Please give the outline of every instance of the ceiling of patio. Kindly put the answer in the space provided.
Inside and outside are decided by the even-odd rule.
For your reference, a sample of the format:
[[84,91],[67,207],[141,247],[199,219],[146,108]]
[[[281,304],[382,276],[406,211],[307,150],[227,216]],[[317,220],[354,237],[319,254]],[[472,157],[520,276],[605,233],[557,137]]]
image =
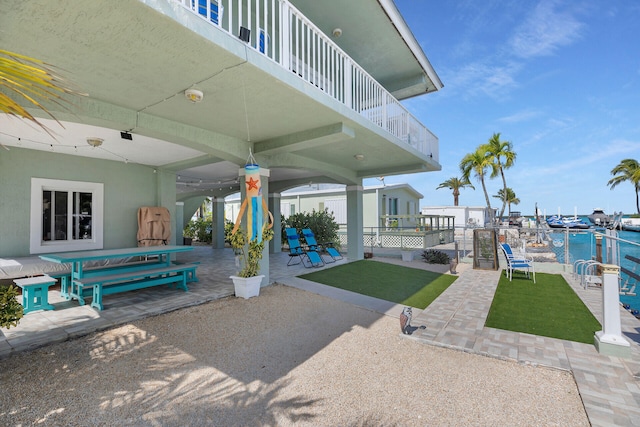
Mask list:
[[[23,2],[0,2],[0,38],[4,49],[37,58],[53,64],[73,81],[74,86],[89,96],[73,98],[67,110],[48,105],[64,127],[45,118],[41,111],[33,111],[51,131],[53,137],[34,125],[18,119],[0,115],[0,144],[8,148],[13,146],[160,167],[177,172],[177,192],[216,190],[228,193],[237,189],[238,168],[244,164],[252,145],[261,164],[271,169],[270,187],[279,190],[304,183],[321,182],[357,183],[361,178],[440,169],[438,162],[398,141],[357,114],[239,41],[195,16],[189,17],[189,28],[135,0],[123,0],[115,7],[104,7],[104,3],[79,0],[51,0]],[[368,58],[366,52],[394,51],[388,48],[358,49],[351,47],[363,42],[349,32],[363,31],[355,14],[325,13],[309,1],[298,1],[299,7],[324,28],[342,27],[345,46],[383,80],[392,77],[388,68],[389,59],[403,63],[412,62],[412,67],[402,66],[403,72],[414,73],[420,67],[393,26],[387,25],[377,38],[394,38],[395,53],[389,58]],[[358,0],[347,4],[378,15],[378,20],[385,16],[377,2]],[[205,94],[202,102],[193,104],[184,97],[184,90],[195,86]],[[105,140],[100,148],[91,148],[86,141],[89,136]],[[132,140],[121,139],[121,131],[131,131]],[[374,34],[359,34],[369,39]]]

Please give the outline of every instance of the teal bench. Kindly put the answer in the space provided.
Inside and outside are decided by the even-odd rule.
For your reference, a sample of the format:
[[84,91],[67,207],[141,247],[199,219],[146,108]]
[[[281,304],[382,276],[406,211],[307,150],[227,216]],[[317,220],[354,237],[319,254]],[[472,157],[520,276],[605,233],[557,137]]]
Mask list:
[[176,283],[178,288],[188,291],[187,284],[189,277],[195,277],[196,264],[180,264],[140,270],[124,272],[118,272],[114,274],[107,274],[100,276],[85,277],[81,279],[77,279],[72,281],[73,291],[73,296],[78,298],[80,305],[85,305],[84,297],[92,296],[91,307],[95,308],[99,310],[103,310],[102,298],[107,295],[146,288],[159,285]]
[[200,266],[200,261],[196,261],[190,262],[186,264],[180,261],[173,261],[174,266],[175,265],[191,265],[192,269],[187,271],[187,283],[194,282],[198,282],[199,280],[196,275],[196,269],[199,264]]
[[[118,264],[110,265],[88,267],[84,269],[84,277],[95,276],[102,274],[122,272],[141,270],[157,264],[155,260],[153,261],[141,261],[127,262]],[[73,290],[71,287],[71,270],[60,270],[62,271],[47,272],[48,275],[60,281],[60,292],[62,297],[67,300],[71,299],[73,294]]]
[[13,280],[16,285],[22,288],[22,298],[23,312],[25,315],[33,311],[40,310],[52,310],[55,308],[50,304],[48,302],[48,288],[56,282],[55,279],[47,275],[46,275],[29,278],[15,279]]

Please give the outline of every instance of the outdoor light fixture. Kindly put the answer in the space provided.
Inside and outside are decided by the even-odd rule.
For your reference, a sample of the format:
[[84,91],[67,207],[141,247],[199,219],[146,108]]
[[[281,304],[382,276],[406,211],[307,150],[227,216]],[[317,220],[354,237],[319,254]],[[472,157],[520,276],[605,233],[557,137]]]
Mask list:
[[365,156],[362,154],[358,154],[354,155],[354,158],[359,161],[360,161],[364,160]]
[[130,132],[126,131],[121,131],[120,134],[122,139],[128,140],[132,140],[132,134]]
[[187,89],[185,92],[185,97],[190,101],[193,103],[197,103],[201,101],[202,101],[203,97],[204,96],[202,91],[195,89]]
[[101,138],[90,137],[86,139],[86,140],[89,145],[95,148],[101,146],[104,140]]
[[341,37],[342,33],[342,30],[340,28],[336,28],[334,29],[333,29],[332,33],[335,38],[337,38]]

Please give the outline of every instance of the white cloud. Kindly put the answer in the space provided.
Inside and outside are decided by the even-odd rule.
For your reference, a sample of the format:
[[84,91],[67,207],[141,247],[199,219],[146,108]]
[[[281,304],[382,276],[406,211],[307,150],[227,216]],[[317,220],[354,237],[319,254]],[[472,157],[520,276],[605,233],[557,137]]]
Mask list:
[[469,96],[486,95],[498,99],[503,97],[512,89],[517,86],[513,76],[518,72],[520,67],[516,64],[498,65],[492,64],[488,65],[483,62],[477,61],[468,64],[464,66],[454,74],[447,77],[450,88],[464,88]]
[[573,12],[568,10],[564,11],[559,10],[559,2],[551,0],[543,0],[536,7],[529,17],[517,30],[510,40],[509,45],[517,57],[526,58],[551,55],[560,47],[569,45],[580,38],[584,25],[578,21]]
[[509,116],[502,117],[497,119],[498,122],[507,123],[518,123],[530,120],[541,115],[542,114],[538,111],[526,110],[528,111],[523,111],[513,114]]

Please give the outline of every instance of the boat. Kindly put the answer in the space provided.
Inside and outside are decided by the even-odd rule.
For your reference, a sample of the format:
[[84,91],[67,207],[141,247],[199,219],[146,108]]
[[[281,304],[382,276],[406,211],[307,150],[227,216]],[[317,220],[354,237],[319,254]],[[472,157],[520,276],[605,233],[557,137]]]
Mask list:
[[584,229],[587,229],[591,226],[584,221],[576,217],[573,218],[569,217],[561,217],[557,215],[553,215],[546,220],[549,227],[554,228]]
[[625,231],[629,231],[640,232],[640,218],[625,218],[620,224],[620,228]]
[[589,220],[593,225],[601,227],[607,227],[612,221],[612,216],[605,214],[604,210],[600,208],[595,208],[591,214],[587,216]]

